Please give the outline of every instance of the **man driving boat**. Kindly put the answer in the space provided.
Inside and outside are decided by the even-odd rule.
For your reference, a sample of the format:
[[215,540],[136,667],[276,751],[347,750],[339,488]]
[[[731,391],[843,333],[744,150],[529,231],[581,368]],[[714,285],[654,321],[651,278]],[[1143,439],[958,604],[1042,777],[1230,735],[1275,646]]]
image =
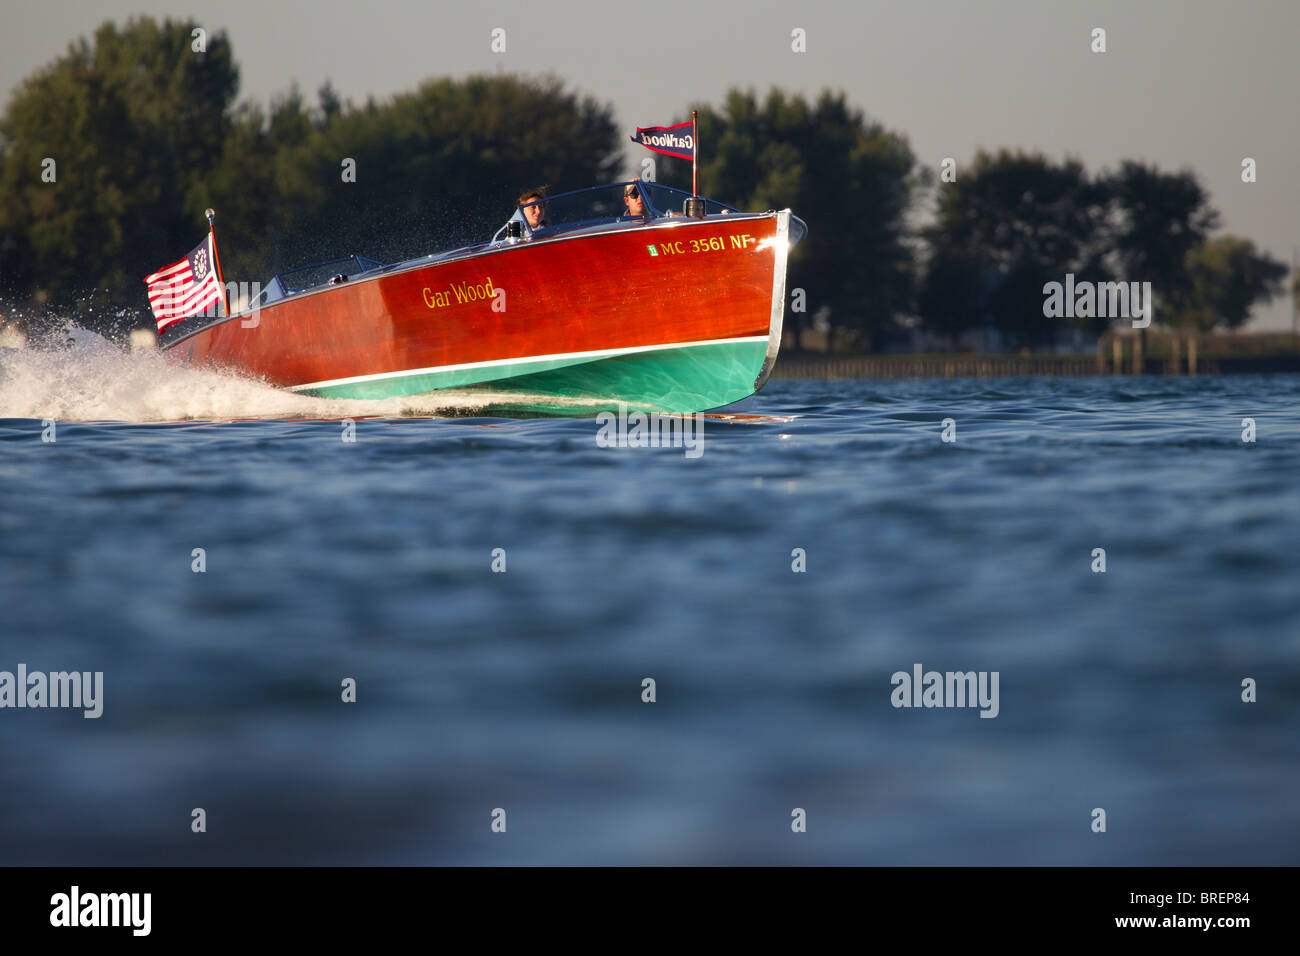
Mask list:
[[624,190],[623,200],[625,205],[625,211],[619,218],[620,220],[637,219],[642,219],[646,217],[645,201],[637,184],[629,183]]
[[544,199],[548,194],[548,186],[539,186],[523,190],[517,201],[517,208],[507,224],[517,221],[522,223],[523,238],[531,238],[534,231],[547,227]]

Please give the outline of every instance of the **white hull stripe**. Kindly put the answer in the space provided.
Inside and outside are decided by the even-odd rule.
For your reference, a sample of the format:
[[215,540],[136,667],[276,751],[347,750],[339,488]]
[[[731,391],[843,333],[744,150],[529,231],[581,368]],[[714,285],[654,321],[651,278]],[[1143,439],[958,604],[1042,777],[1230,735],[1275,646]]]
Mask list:
[[473,369],[575,359],[591,360],[645,352],[726,344],[753,343],[768,343],[768,335],[709,340],[703,340],[580,352],[558,353],[406,370],[349,377],[303,384],[288,387],[288,391],[300,391],[397,378]]

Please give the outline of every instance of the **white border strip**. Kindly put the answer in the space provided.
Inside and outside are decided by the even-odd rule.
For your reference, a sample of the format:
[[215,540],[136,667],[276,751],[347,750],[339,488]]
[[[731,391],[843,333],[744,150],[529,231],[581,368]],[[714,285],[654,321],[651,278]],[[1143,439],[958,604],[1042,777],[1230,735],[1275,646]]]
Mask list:
[[559,353],[440,366],[364,375],[315,382],[287,387],[289,391],[299,391],[403,377],[454,371],[529,363],[580,358],[595,359],[635,353],[733,343],[756,343],[769,341],[769,336],[752,336],[710,340],[703,340],[580,352]]

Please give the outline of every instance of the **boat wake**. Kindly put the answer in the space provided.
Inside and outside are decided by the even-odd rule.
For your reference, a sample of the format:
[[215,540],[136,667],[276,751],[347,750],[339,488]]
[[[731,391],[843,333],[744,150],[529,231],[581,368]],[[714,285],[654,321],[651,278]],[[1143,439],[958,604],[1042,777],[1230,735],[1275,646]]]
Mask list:
[[330,399],[300,395],[232,373],[186,366],[154,348],[128,352],[92,332],[73,327],[61,339],[65,346],[51,350],[0,348],[0,418],[48,419],[67,422],[101,422],[152,423],[272,419],[417,418],[486,415],[504,402],[528,400],[529,396],[448,391],[376,400]]

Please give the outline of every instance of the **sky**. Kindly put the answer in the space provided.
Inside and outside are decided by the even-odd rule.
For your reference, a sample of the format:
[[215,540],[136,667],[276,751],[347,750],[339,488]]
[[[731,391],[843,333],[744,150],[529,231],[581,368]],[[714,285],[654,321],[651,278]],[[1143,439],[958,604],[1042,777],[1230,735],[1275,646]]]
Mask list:
[[[0,91],[6,99],[26,75],[64,53],[69,43],[109,18],[121,22],[136,14],[193,19],[208,30],[228,33],[242,77],[241,98],[267,102],[296,83],[310,95],[328,78],[344,99],[384,98],[433,77],[497,71],[558,75],[572,88],[610,104],[626,129],[669,123],[692,101],[718,102],[733,85],[764,91],[773,85],[814,97],[824,87],[842,91],[868,115],[908,138],[920,162],[938,169],[946,156],[957,160],[957,176],[979,148],[1017,148],[1081,160],[1093,171],[1133,159],[1197,173],[1222,217],[1222,231],[1242,235],[1289,265],[1300,242],[1300,193],[1286,163],[1300,161],[1300,125],[1295,120],[1295,98],[1300,89],[1300,0],[917,0],[888,2],[801,0],[606,2],[488,2],[475,6],[418,0],[226,0],[220,4],[167,0],[0,0]],[[1250,329],[1290,329],[1293,309],[1287,295],[1256,311]],[[1242,160],[1255,159],[1257,182],[1242,182]],[[1106,53],[1092,52],[1094,28],[1106,30]],[[505,29],[506,52],[491,51],[493,29]],[[806,51],[792,50],[795,29],[804,31]],[[708,129],[701,129],[701,152],[708,151]],[[628,174],[639,156],[629,145]]]

